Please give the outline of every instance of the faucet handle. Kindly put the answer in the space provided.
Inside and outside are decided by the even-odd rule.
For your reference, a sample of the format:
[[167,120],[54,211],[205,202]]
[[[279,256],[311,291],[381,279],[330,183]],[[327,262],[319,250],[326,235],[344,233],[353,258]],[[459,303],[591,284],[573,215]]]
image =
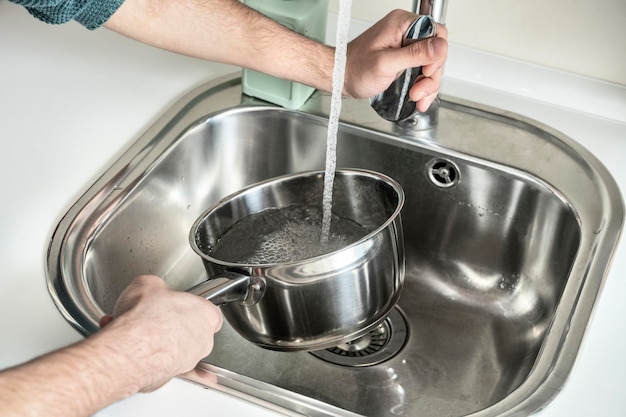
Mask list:
[[[370,106],[383,118],[390,121],[403,121],[408,119],[418,112],[416,108],[416,103],[411,100],[408,93],[411,87],[422,74],[422,67],[407,68],[386,90],[370,99]],[[424,15],[415,20],[408,29],[402,45],[403,47],[415,41],[427,38],[435,35],[436,31],[436,24],[432,16]]]

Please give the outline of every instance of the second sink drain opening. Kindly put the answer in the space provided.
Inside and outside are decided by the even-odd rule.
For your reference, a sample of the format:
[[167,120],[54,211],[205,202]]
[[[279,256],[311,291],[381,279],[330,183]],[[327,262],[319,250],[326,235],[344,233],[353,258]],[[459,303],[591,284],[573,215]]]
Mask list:
[[460,171],[456,164],[449,160],[441,158],[434,158],[426,164],[426,173],[429,180],[436,186],[442,188],[449,188],[458,184],[460,180]]

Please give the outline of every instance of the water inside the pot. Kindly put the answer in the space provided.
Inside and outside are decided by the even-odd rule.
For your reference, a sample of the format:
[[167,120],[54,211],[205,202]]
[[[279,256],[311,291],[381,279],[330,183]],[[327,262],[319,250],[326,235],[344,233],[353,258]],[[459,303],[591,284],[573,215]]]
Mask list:
[[284,263],[308,259],[341,249],[367,235],[369,231],[354,221],[333,215],[329,239],[322,242],[320,239],[322,219],[322,208],[296,205],[283,208],[272,208],[248,215],[233,225],[219,238],[210,251],[210,255],[217,259],[224,261],[243,264],[265,264]]

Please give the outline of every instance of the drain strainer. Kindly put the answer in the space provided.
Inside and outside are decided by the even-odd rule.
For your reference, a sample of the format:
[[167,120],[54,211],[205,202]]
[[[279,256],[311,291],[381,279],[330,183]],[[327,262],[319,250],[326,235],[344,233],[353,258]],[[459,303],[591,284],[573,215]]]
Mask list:
[[426,165],[426,170],[429,180],[435,185],[442,188],[448,188],[458,184],[460,177],[460,173],[458,167],[452,162],[448,160],[437,158],[435,158]]
[[396,355],[404,345],[407,337],[407,327],[406,322],[400,311],[395,307],[386,319],[379,325],[368,333],[356,339],[325,350],[311,352],[311,354],[325,361],[339,365],[355,367],[362,367],[375,365],[387,360]]

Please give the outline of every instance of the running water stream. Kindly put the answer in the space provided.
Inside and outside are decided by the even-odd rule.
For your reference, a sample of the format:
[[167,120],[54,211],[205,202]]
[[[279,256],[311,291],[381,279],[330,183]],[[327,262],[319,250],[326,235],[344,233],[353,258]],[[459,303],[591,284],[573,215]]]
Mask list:
[[337,217],[332,214],[332,193],[336,167],[336,149],[338,128],[346,66],[348,37],[352,0],[340,0],[337,27],[332,85],[331,107],[328,124],[326,158],[322,210],[301,206],[292,206],[279,209],[269,209],[251,214],[238,221],[225,232],[209,250],[213,256],[224,261],[251,264],[268,264],[289,262],[312,258],[340,249],[368,234],[366,229],[351,220]]
[[348,34],[351,14],[352,0],[340,0],[339,5],[334,62],[332,81],[331,109],[329,117],[327,137],[326,162],[324,180],[322,229],[321,238],[322,243],[328,242],[330,234],[330,228],[332,211],[332,194],[336,165],[336,152],[339,117],[341,110],[343,86],[344,84],[347,55]]
[[222,235],[209,251],[215,258],[231,262],[258,264],[284,263],[312,258],[340,249],[368,234],[366,229],[349,219],[344,219],[332,214],[332,192],[336,167],[336,150],[339,119],[341,108],[347,56],[348,33],[352,0],[340,0],[332,81],[331,109],[328,123],[326,161],[322,209],[302,206],[292,206],[279,209],[269,209],[251,214],[238,221]]

